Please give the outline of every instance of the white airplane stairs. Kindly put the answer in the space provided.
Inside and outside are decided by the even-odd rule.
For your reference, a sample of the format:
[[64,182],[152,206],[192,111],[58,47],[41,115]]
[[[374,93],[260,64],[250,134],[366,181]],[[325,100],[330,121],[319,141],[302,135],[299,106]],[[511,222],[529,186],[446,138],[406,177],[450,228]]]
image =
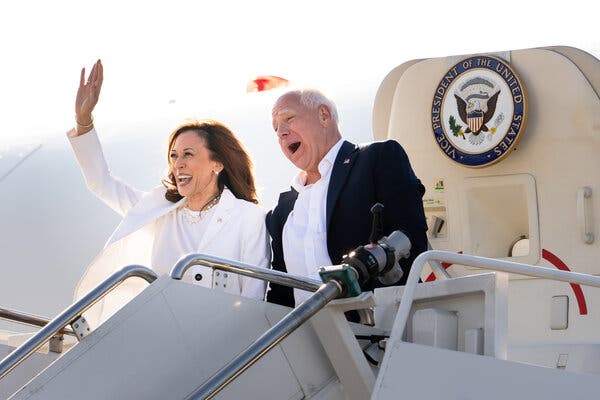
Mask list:
[[[0,361],[0,392],[12,400],[31,399],[198,399],[211,398],[234,399],[394,399],[399,397],[429,399],[504,398],[584,398],[599,392],[597,348],[591,343],[588,358],[561,368],[512,360],[508,334],[508,272],[600,287],[600,277],[498,260],[430,250],[416,259],[406,286],[380,289],[351,298],[333,300],[339,293],[337,283],[325,283],[310,299],[295,309],[251,300],[179,281],[186,268],[174,269],[170,276],[156,278],[151,270],[137,266],[125,267],[51,321],[36,334]],[[109,290],[136,273],[153,283],[90,334],[82,333],[80,314]],[[417,284],[423,266],[427,261],[434,267],[439,260],[504,272],[459,277]],[[186,265],[196,263],[263,278],[278,279],[272,271],[200,255],[191,255],[181,261]],[[75,322],[80,341],[59,357],[34,352],[58,331]],[[374,326],[348,323],[343,314],[347,309],[374,309]],[[286,283],[316,290],[320,283],[288,275]],[[368,340],[356,340],[356,334],[390,336],[385,340],[370,346]],[[380,362],[377,366],[369,362],[362,351],[366,347],[371,358]],[[521,348],[517,352],[522,359],[528,352]]]

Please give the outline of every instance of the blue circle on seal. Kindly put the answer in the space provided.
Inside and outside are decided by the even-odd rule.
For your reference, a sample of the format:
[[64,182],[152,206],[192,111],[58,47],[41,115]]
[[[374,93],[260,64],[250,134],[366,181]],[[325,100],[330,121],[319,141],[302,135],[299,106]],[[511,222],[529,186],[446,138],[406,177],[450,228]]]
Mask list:
[[463,59],[448,70],[437,85],[433,98],[431,110],[431,121],[435,140],[444,154],[452,160],[468,167],[485,167],[501,160],[513,150],[518,142],[525,127],[527,104],[525,89],[515,71],[506,63],[498,58],[485,55],[478,55]]

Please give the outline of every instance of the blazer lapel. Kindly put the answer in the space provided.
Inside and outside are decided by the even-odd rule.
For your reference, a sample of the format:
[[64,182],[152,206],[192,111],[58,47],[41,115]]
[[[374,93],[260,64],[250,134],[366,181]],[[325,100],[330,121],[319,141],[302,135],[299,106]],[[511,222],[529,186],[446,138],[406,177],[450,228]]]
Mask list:
[[198,251],[206,246],[221,230],[231,216],[231,211],[235,205],[236,199],[232,193],[226,188],[225,188],[222,193],[220,201],[215,207],[215,211],[200,242],[197,247]]
[[326,215],[326,226],[329,231],[330,224],[333,210],[350,172],[355,161],[357,153],[356,150],[357,146],[347,141],[344,141],[339,151],[335,161],[331,175],[327,194]]
[[281,209],[281,213],[283,221],[282,222],[282,226],[287,218],[287,217],[293,209],[298,196],[298,192],[295,189],[291,188],[291,190],[287,192],[281,193],[278,205]]
[[186,199],[182,199],[175,203],[168,201],[164,196],[166,188],[162,187],[157,187],[146,194],[126,215],[106,243],[105,247],[111,244],[138,230],[147,224],[166,214],[184,203]]

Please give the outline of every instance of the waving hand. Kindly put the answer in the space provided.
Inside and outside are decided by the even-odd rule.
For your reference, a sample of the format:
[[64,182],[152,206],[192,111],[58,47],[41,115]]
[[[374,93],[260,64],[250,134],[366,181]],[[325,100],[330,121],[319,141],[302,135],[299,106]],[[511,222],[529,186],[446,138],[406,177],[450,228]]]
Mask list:
[[77,92],[75,106],[77,135],[83,134],[91,130],[93,126],[93,120],[92,113],[98,101],[103,81],[103,67],[101,61],[99,60],[94,64],[86,82],[85,79],[85,68],[82,68],[80,78],[79,88]]

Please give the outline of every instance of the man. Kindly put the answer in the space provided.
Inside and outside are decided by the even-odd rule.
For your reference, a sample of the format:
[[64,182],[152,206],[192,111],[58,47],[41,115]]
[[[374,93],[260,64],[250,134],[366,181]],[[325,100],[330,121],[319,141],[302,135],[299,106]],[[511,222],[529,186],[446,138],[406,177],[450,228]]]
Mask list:
[[[422,203],[424,188],[412,170],[407,155],[399,144],[393,140],[358,146],[343,140],[338,128],[337,106],[317,90],[288,91],[276,101],[272,111],[273,124],[282,152],[300,171],[293,181],[291,190],[280,194],[278,204],[267,216],[267,227],[271,236],[273,254],[272,267],[277,270],[320,280],[317,269],[322,266],[340,264],[344,255],[359,246],[369,243],[372,221],[371,207],[378,202],[383,204],[383,234],[387,235],[400,228],[412,242],[411,257],[400,262],[404,273],[397,285],[405,282],[414,257],[427,249],[426,225]],[[304,301],[312,293],[271,283],[267,296],[268,301],[292,307]],[[371,282],[369,289],[379,286],[376,282]]]

